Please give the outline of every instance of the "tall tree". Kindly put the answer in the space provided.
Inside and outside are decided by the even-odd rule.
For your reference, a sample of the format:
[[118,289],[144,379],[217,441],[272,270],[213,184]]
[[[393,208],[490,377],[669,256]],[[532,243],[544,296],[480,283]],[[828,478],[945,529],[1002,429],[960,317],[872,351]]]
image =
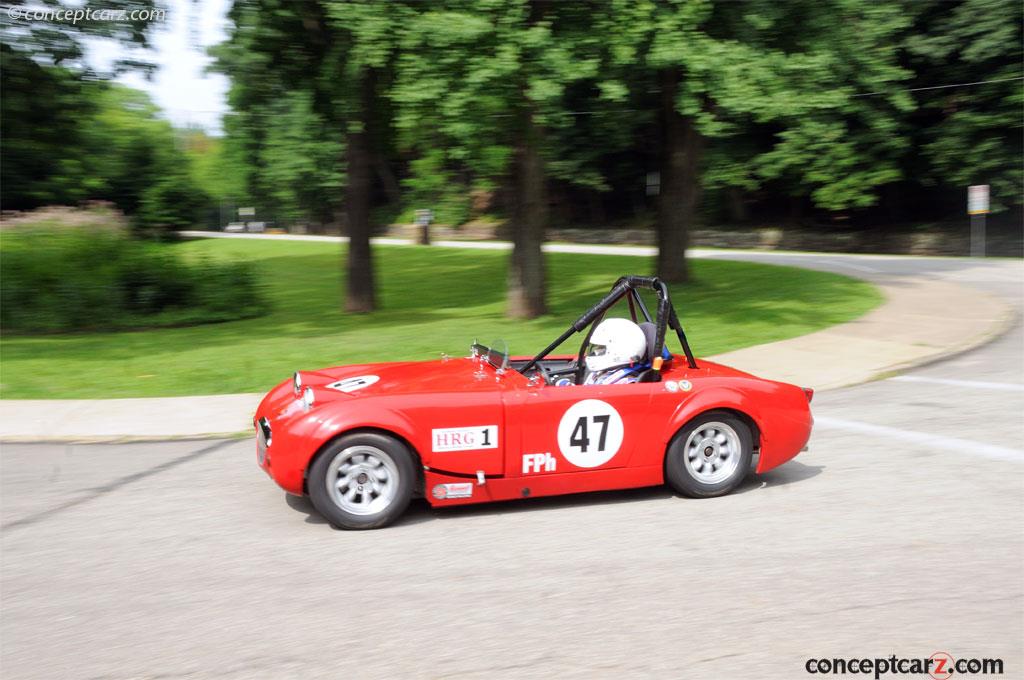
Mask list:
[[970,184],[991,184],[993,208],[998,211],[1024,202],[1021,189],[1024,178],[1021,156],[1024,128],[1021,111],[1024,106],[1024,61],[1021,4],[1013,0],[962,0],[919,6],[917,19],[905,42],[921,88],[942,86],[919,90],[914,95],[928,117],[922,120],[926,127],[923,144],[928,179],[961,191]]
[[[347,282],[345,309],[351,312],[370,312],[377,306],[371,245],[370,203],[374,177],[384,174],[384,163],[376,156],[384,143],[375,137],[389,111],[382,105],[382,74],[390,69],[394,59],[398,30],[408,9],[401,3],[378,4],[362,0],[313,1],[294,4],[276,0],[261,0],[257,2],[236,2],[228,13],[234,25],[227,42],[214,49],[218,68],[232,77],[231,104],[244,118],[234,128],[249,138],[250,158],[259,158],[269,125],[257,112],[290,95],[307,97],[311,104],[312,129],[326,142],[341,134],[344,150],[337,159],[337,167],[344,170],[343,225],[350,239],[346,266]],[[266,181],[259,172],[252,179],[257,182]]]
[[[6,208],[28,208],[48,202],[72,203],[89,198],[101,198],[95,194],[105,183],[93,167],[92,153],[105,151],[89,143],[95,132],[84,129],[100,122],[104,111],[104,82],[126,69],[149,72],[154,66],[137,56],[149,47],[149,31],[153,24],[155,4],[152,0],[113,0],[103,8],[145,18],[137,21],[58,21],[19,16],[17,3],[0,13],[0,133],[3,139],[3,162],[0,166],[0,199]],[[116,60],[108,71],[98,71],[85,59],[87,41],[104,38],[119,43],[131,57]],[[73,11],[81,5],[55,2],[45,4],[46,11]],[[40,13],[40,6],[30,6],[26,11]]]
[[[547,187],[552,176],[572,178],[579,166],[573,155],[555,152],[564,146],[563,133],[573,125],[567,114],[568,88],[595,77],[600,62],[596,55],[603,38],[589,27],[588,8],[580,4],[543,0],[473,1],[451,1],[434,4],[406,26],[393,96],[404,147],[422,155],[441,147],[447,166],[507,187],[513,247],[509,267],[507,312],[512,317],[533,318],[546,312],[546,268],[542,248],[548,221]],[[581,179],[594,181],[589,174]]]
[[[885,48],[906,24],[899,7],[879,7],[854,0],[776,2],[757,0],[741,3],[692,0],[658,3],[629,0],[612,0],[617,30],[609,33],[617,65],[633,73],[630,84],[660,92],[662,162],[660,204],[657,220],[659,275],[667,281],[685,281],[688,277],[685,253],[697,212],[709,148],[715,163],[713,181],[720,185],[746,186],[787,174],[798,176],[802,189],[812,188],[817,202],[829,208],[869,203],[876,187],[898,177],[893,157],[895,119],[892,111],[911,106],[906,96],[895,93],[888,99],[861,102],[852,98],[862,84],[878,90],[909,75],[895,64],[895,50]],[[759,125],[768,141],[758,154],[739,161],[719,152],[725,139]],[[746,143],[738,148],[749,154]]]

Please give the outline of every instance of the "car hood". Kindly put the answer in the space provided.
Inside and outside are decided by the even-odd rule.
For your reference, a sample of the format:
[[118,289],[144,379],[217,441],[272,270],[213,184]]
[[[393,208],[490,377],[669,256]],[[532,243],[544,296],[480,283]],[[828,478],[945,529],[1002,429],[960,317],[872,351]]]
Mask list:
[[402,393],[416,393],[442,391],[461,391],[481,388],[481,383],[487,383],[490,388],[494,387],[495,370],[473,359],[461,358],[445,360],[364,364],[334,367],[310,371],[299,371],[303,384],[314,388],[317,396],[327,398],[333,394],[360,397]]
[[[363,364],[333,367],[309,371],[299,370],[303,390],[312,388],[316,405],[347,399],[439,392],[459,392],[493,390],[496,386],[496,372],[493,368],[474,359],[460,358],[445,360]],[[272,417],[287,417],[304,411],[301,400],[294,392],[292,379],[288,379],[275,387],[262,400],[258,413]],[[514,380],[522,376],[510,370],[502,380]]]

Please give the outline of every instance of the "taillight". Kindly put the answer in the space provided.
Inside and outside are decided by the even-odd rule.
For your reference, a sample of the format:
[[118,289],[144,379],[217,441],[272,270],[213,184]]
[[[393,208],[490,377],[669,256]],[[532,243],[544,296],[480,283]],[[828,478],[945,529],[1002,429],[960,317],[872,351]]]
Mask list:
[[804,387],[802,389],[807,399],[808,403],[812,403],[811,402],[813,398],[814,392],[813,388]]

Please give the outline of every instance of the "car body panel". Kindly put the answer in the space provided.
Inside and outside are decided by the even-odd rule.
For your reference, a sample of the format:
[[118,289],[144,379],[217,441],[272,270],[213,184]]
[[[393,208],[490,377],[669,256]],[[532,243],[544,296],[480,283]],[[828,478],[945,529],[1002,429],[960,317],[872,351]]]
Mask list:
[[[317,453],[338,435],[358,430],[379,430],[403,440],[417,456],[424,472],[424,495],[431,504],[439,506],[661,484],[664,480],[664,456],[673,436],[693,418],[710,410],[727,409],[745,416],[755,427],[755,446],[761,451],[756,472],[765,472],[793,458],[807,443],[813,422],[805,392],[794,385],[761,379],[728,367],[702,360],[697,368],[688,367],[685,358],[677,354],[663,366],[660,382],[558,387],[531,380],[511,369],[500,373],[481,358],[366,364],[301,372],[303,389],[311,388],[315,402],[307,409],[289,379],[272,389],[260,403],[254,422],[265,418],[273,433],[261,466],[283,489],[294,494],[304,494],[305,473]],[[432,492],[438,485],[457,485],[458,493],[438,499]],[[615,445],[614,415],[622,422],[621,440]]]

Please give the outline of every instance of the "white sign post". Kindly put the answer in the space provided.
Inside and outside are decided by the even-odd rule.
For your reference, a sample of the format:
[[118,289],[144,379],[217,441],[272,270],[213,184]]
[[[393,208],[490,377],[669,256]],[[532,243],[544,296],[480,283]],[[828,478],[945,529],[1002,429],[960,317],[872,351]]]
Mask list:
[[968,187],[968,212],[971,220],[970,253],[972,257],[985,257],[986,246],[985,215],[990,212],[989,197],[989,185],[973,185]]
[[429,209],[419,209],[415,211],[415,222],[420,228],[420,239],[419,243],[422,245],[430,245],[430,226],[434,218],[433,211]]

